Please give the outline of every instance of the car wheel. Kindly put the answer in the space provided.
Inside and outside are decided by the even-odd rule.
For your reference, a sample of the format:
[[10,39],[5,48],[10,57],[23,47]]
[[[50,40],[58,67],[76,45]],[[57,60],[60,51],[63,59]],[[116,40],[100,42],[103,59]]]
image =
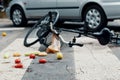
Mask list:
[[94,6],[90,6],[85,10],[84,15],[83,17],[85,22],[85,26],[88,30],[93,31],[99,31],[103,28],[106,27],[107,23],[107,19],[105,14],[103,10],[101,9],[102,8],[96,5],[92,5]]
[[18,7],[14,7],[12,10],[11,14],[11,18],[14,26],[25,26],[27,24],[27,20],[23,11],[22,8]]

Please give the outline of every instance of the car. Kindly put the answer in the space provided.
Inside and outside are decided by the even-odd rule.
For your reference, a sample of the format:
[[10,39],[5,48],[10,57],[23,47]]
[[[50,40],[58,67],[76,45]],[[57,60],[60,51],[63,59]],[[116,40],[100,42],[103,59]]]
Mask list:
[[0,12],[3,8],[3,4],[2,6],[3,1],[1,0],[0,1]]
[[0,5],[0,11],[4,8],[2,7],[4,6]]
[[66,21],[79,21],[84,22],[85,27],[89,30],[94,31],[98,31],[107,26],[108,21],[111,21],[115,19],[119,19],[120,17],[120,9],[119,11],[120,4],[120,0],[35,0],[12,0],[9,4],[9,5],[6,10],[6,12],[7,16],[11,19],[15,27],[16,26],[24,26],[26,25],[28,21],[41,18],[43,16],[50,11],[54,10],[58,10],[60,15],[59,20],[59,21],[63,22]]

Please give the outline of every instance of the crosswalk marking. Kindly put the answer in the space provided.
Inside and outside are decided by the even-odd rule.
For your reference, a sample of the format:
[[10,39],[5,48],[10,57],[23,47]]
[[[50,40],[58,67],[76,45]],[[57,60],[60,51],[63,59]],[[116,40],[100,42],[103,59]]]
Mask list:
[[[76,47],[75,45],[74,50],[74,55],[75,59],[76,73],[77,73],[76,76],[77,80],[119,80],[120,78],[120,60],[114,55],[109,47],[105,46],[101,46],[101,45],[96,42],[98,41],[93,40],[93,42],[90,38],[89,40],[87,39],[86,39],[87,41],[85,42],[91,43],[91,45],[86,44],[85,46],[80,48],[81,47]],[[85,41],[85,37],[84,39],[83,37],[83,40],[80,41]]]
[[26,28],[0,28],[0,31],[8,31],[19,30],[24,30]]
[[[98,44],[97,40],[89,38],[83,37],[85,38],[81,38],[81,41],[79,40],[76,41],[84,43],[86,44],[82,47],[78,47],[74,46],[73,48],[73,52],[69,51],[69,49],[63,54],[65,58],[69,56],[69,54],[73,54],[74,59],[69,59],[71,60],[65,59],[64,59],[55,63],[47,63],[41,67],[46,66],[51,64],[51,66],[48,66],[48,70],[50,68],[52,69],[54,68],[56,72],[58,68],[58,72],[60,68],[60,67],[55,68],[55,66],[59,64],[59,65],[64,63],[64,60],[70,61],[74,61],[74,64],[71,65],[75,65],[75,73],[71,72],[71,76],[74,75],[76,79],[72,79],[75,80],[119,80],[120,78],[120,70],[119,65],[120,67],[120,62],[112,52],[109,47],[105,46],[100,46],[102,45]],[[24,80],[23,77],[26,73],[27,72],[25,72],[30,65],[32,61],[32,60],[27,57],[24,56],[24,53],[29,52],[35,51],[39,49],[40,45],[39,43],[34,45],[35,46],[29,47],[25,47],[23,44],[23,38],[19,38],[14,41],[6,48],[2,51],[0,53],[0,79],[5,80],[10,80],[8,79],[15,80]],[[16,58],[12,57],[12,53],[15,53],[13,52],[18,52],[22,54],[21,58],[24,65],[24,69],[18,69],[12,68],[12,65],[14,65],[14,61],[15,59]],[[8,59],[3,59],[3,54],[5,53],[10,53],[10,58]],[[51,80],[56,80],[56,78],[58,75],[56,75],[56,77],[54,75],[54,79]],[[2,64],[5,62],[9,62],[11,63]],[[42,72],[43,74],[44,76],[46,72]],[[55,74],[51,72],[50,74],[53,75]],[[61,79],[63,80],[65,80],[64,77]],[[27,79],[32,80],[32,79],[27,78]],[[60,79],[59,79],[57,77],[57,80],[60,80]],[[31,40],[33,39],[35,38],[31,38]],[[63,64],[66,65],[67,63]],[[70,67],[65,66],[68,68]],[[35,73],[34,70],[33,73]],[[49,57],[51,57],[50,55]],[[54,58],[53,60],[55,60]],[[62,66],[61,68],[63,68]],[[70,70],[69,68],[68,70]],[[50,71],[46,71],[48,72]],[[40,65],[39,66],[40,68]],[[16,76],[18,77],[15,77]],[[40,78],[41,80],[41,77]]]
[[[0,76],[1,78],[0,79],[5,80],[10,80],[8,79],[15,80],[21,80],[26,70],[30,64],[32,60],[30,59],[28,58],[30,57],[25,57],[24,55],[25,53],[34,51],[38,50],[38,44],[37,44],[33,46],[28,48],[23,45],[23,39],[17,39],[14,41],[9,45],[8,46],[8,47],[4,49],[4,50],[0,52]],[[13,57],[12,58],[13,53],[14,53],[17,52],[21,53],[21,55],[23,56],[19,57],[22,61],[23,65],[24,63],[24,68],[22,69],[16,69],[11,66],[14,66],[15,65],[14,60],[17,58]],[[7,59],[3,59],[3,55],[6,53],[8,53],[10,56],[11,57]],[[8,64],[3,64],[6,63]]]

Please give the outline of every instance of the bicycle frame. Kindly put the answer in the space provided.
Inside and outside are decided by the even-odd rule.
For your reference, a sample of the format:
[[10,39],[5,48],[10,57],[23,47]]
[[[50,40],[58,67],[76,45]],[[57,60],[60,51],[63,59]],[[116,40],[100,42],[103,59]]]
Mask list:
[[[29,30],[26,36],[25,35],[24,44],[27,48],[28,47],[34,44],[39,41],[41,45],[42,44],[46,46],[48,46],[47,41],[46,43],[47,35],[51,32],[57,36],[60,40],[62,42],[69,45],[71,48],[74,44],[75,45],[82,47],[83,45],[84,44],[76,43],[76,37],[74,37],[73,36],[73,40],[69,41],[65,41],[64,39],[57,30],[55,26],[54,26],[57,21],[59,17],[59,15],[58,11],[52,11],[54,12],[50,12],[39,20],[30,30],[30,32]],[[82,34],[89,37],[96,38],[97,38],[99,42],[101,45],[105,45],[109,43],[111,39],[112,34],[110,30],[106,28],[103,29],[99,32],[92,32],[87,30],[86,27],[85,25],[83,30],[73,30],[65,29],[61,29],[62,31],[66,31],[70,32],[77,33],[80,35],[78,36],[77,37],[81,37]],[[34,41],[30,43],[27,42],[27,40],[29,36],[34,29],[35,29],[37,28],[39,29],[36,34],[38,38]]]
[[[82,34],[89,37],[93,38],[97,38],[99,42],[101,45],[105,45],[109,43],[111,39],[112,34],[110,30],[107,28],[102,29],[100,32],[94,32],[94,33],[91,31],[87,31],[86,26],[84,26],[84,29],[80,31],[81,30],[72,30],[66,29],[68,30],[64,29],[62,30],[65,31],[66,31],[74,33],[78,33],[80,35],[77,37],[81,37],[81,33]],[[50,28],[53,34],[54,34],[59,37],[59,38],[63,43],[68,44],[71,48],[74,44],[75,45],[82,47],[83,45],[84,44],[76,43],[76,37],[74,37],[72,41],[65,41],[63,37],[57,32],[58,31],[54,29],[53,26],[52,20],[51,20],[50,21]],[[50,13],[49,14],[51,18],[52,19],[52,17]]]

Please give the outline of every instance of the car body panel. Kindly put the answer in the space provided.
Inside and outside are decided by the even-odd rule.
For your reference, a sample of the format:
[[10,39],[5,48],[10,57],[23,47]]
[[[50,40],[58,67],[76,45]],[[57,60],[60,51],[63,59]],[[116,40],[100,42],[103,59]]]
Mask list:
[[115,1],[109,0],[111,1],[107,0],[104,0],[102,4],[101,4],[106,14],[108,19],[110,19],[115,18],[113,19],[118,18],[120,18],[120,9],[119,11],[120,4],[120,0],[119,1],[118,3],[118,0],[113,0]]
[[82,13],[84,6],[88,4],[89,3],[95,3],[99,5],[99,7],[100,5],[106,15],[107,19],[119,19],[120,17],[120,9],[119,11],[120,4],[120,0],[36,0],[38,1],[30,0],[12,0],[9,5],[9,6],[6,10],[7,15],[10,16],[10,11],[12,6],[16,4],[21,6],[24,12],[27,19],[32,18],[38,18],[44,15],[49,11],[56,10],[58,10],[60,14],[60,18],[63,19],[80,19],[81,21],[82,17]]
[[[79,5],[78,0],[57,0],[57,8],[60,14],[60,17],[63,18],[69,18],[76,19],[80,17],[78,17],[79,15]],[[71,15],[71,13],[72,13],[72,14]]]
[[[35,17],[36,16],[36,17],[39,17],[39,16],[44,16],[48,11],[50,11],[50,10],[55,10],[54,8],[56,8],[56,0],[37,0],[37,1],[34,1],[34,0],[26,0],[27,1],[25,6],[26,7],[26,11],[29,17],[30,16],[30,17]],[[53,9],[52,9],[53,8]]]

